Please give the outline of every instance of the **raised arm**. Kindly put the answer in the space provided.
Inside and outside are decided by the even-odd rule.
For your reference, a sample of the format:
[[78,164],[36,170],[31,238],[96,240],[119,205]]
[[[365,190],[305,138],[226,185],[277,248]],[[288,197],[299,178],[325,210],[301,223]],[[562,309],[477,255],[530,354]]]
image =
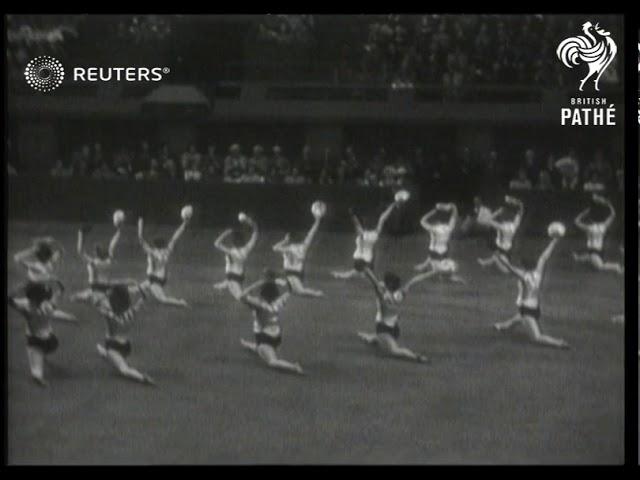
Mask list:
[[224,244],[224,240],[232,233],[232,229],[227,229],[221,233],[217,238],[215,241],[214,246],[219,250],[226,254],[228,254],[232,251],[225,245]]
[[609,214],[607,218],[604,223],[607,228],[610,227],[614,220],[616,215],[615,210],[612,203],[610,201],[600,197],[601,199],[601,203],[606,206],[607,206],[609,210]]
[[525,271],[522,269],[514,266],[509,259],[505,257],[501,257],[502,264],[508,269],[510,273],[514,275],[520,279],[523,280],[525,279]]
[[319,228],[321,218],[319,217],[315,219],[313,224],[306,236],[304,241],[304,245],[305,249],[308,249],[312,242]]
[[519,199],[512,196],[507,196],[505,199],[506,202],[510,204],[515,206],[518,210],[516,218],[516,223],[519,225],[524,213],[524,206],[523,202]]
[[543,272],[547,262],[551,255],[555,247],[558,242],[559,238],[555,237],[550,240],[550,241],[546,248],[541,254],[537,262],[536,271],[541,275]]
[[258,227],[256,222],[252,218],[245,214],[245,221],[252,229],[252,233],[250,238],[246,245],[243,248],[246,254],[249,254],[255,246],[257,242],[258,234]]
[[454,229],[458,221],[459,217],[459,212],[457,206],[453,203],[448,204],[448,206],[451,212],[451,215],[449,221],[449,225],[450,231]]
[[422,217],[420,221],[420,225],[426,230],[429,231],[433,228],[433,226],[429,221],[430,218],[437,212],[437,208],[434,207]]
[[386,288],[382,282],[380,282],[372,270],[368,266],[364,270],[366,276],[369,280],[374,288],[379,300],[383,297],[386,290]]
[[51,317],[57,320],[65,321],[66,322],[77,323],[78,321],[76,317],[72,314],[59,309],[54,308],[50,313]]
[[364,231],[364,229],[361,223],[359,218],[351,208],[349,210],[350,217],[354,226],[355,229],[358,234],[362,234]]
[[27,261],[35,254],[36,248],[35,246],[32,246],[18,252],[14,256],[14,261],[17,263],[26,267],[31,262]]
[[185,230],[188,222],[189,221],[184,219],[182,223],[174,233],[168,244],[168,247],[169,251],[172,251],[179,238],[181,237]]
[[285,247],[289,244],[290,238],[290,237],[289,233],[287,233],[284,238],[272,246],[273,250],[274,251],[278,252],[282,252],[287,248]]
[[583,222],[584,217],[588,214],[590,209],[588,208],[584,210],[575,218],[574,222],[577,227],[583,230],[585,230],[588,228],[587,224]]
[[109,256],[112,260],[114,255],[115,249],[120,238],[121,232],[121,228],[119,225],[116,229],[116,231],[109,244],[108,251]]
[[378,222],[376,229],[379,235],[381,233],[384,226],[384,225],[390,216],[392,212],[398,203],[398,202],[393,201],[387,208],[380,216]]
[[144,224],[143,219],[141,216],[138,220],[138,239],[143,249],[146,253],[149,253],[152,249],[150,245],[148,244],[144,238],[143,233]]

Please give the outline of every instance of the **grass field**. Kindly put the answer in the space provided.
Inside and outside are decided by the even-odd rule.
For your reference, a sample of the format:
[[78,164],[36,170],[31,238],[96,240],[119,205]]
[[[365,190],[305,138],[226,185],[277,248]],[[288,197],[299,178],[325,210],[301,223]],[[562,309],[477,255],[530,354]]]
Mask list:
[[[54,324],[61,348],[50,358],[48,389],[41,389],[29,380],[22,319],[13,311],[8,316],[8,456],[11,464],[180,463],[517,463],[622,463],[624,458],[624,327],[610,323],[610,316],[623,310],[623,278],[573,265],[569,253],[576,240],[563,240],[550,262],[543,300],[543,328],[571,342],[572,350],[558,351],[530,345],[517,335],[505,336],[492,331],[491,323],[514,314],[516,281],[493,270],[481,270],[474,258],[487,252],[484,241],[472,239],[454,242],[453,251],[470,283],[466,287],[428,281],[412,291],[401,314],[402,342],[432,357],[432,365],[411,364],[382,358],[359,342],[354,331],[373,328],[374,296],[365,280],[337,281],[330,278],[330,269],[351,264],[353,236],[320,233],[307,265],[308,284],[326,290],[327,300],[292,299],[284,311],[282,357],[302,363],[308,375],[302,378],[270,371],[239,346],[240,337],[251,338],[251,314],[226,294],[214,294],[210,285],[223,276],[223,258],[212,246],[217,231],[193,228],[186,233],[176,249],[167,290],[192,302],[193,310],[162,308],[150,302],[141,313],[131,335],[133,350],[130,363],[155,377],[159,388],[140,386],[118,378],[98,356],[94,345],[103,339],[104,323],[90,307],[62,302],[62,307],[81,317],[81,325]],[[34,235],[51,234],[68,248],[60,271],[69,293],[85,287],[86,272],[74,253],[76,225],[9,223],[9,255],[28,244]],[[383,239],[377,259],[381,270],[392,268],[406,278],[425,252],[424,236]],[[142,278],[146,264],[132,226],[127,226],[117,252],[117,272]],[[263,232],[249,265],[248,281],[255,279],[266,265],[281,267],[281,259],[269,249],[282,232]],[[107,239],[112,230],[106,225],[94,229],[88,242]],[[8,286],[21,282],[22,275],[9,259]],[[517,246],[541,251],[543,239],[526,239]],[[147,225],[149,238],[162,229]]]

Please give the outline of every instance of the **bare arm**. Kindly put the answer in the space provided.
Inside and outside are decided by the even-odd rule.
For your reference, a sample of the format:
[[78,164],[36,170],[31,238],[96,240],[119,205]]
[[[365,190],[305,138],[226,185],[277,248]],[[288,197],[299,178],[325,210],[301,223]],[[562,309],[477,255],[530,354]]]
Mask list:
[[276,243],[273,247],[273,251],[279,252],[283,252],[286,248],[286,246],[289,242],[290,238],[289,234],[287,233],[283,239]]
[[393,201],[387,208],[380,216],[378,222],[376,229],[379,235],[381,233],[384,226],[384,225],[390,216],[393,210],[396,206],[397,202]]
[[51,312],[50,314],[52,318],[63,321],[75,323],[78,321],[76,317],[74,315],[61,310],[57,309],[54,308]]
[[121,227],[117,227],[116,232],[109,243],[108,252],[110,258],[113,259],[114,254],[116,246],[120,238],[121,232]]
[[542,274],[547,262],[551,255],[559,239],[553,237],[545,249],[541,254],[538,260],[537,264],[536,269],[539,274]]
[[144,251],[147,253],[151,252],[152,248],[151,247],[146,241],[144,238],[143,233],[144,224],[143,219],[141,216],[138,220],[138,238],[141,245]]
[[29,263],[28,260],[30,258],[35,254],[36,247],[33,246],[18,252],[14,256],[14,261],[19,264],[27,267]]
[[378,300],[382,298],[387,288],[378,279],[371,269],[367,266],[364,270],[366,276],[370,281],[375,290]]
[[453,203],[449,203],[449,207],[451,211],[451,214],[449,222],[449,226],[450,230],[454,229],[457,223],[459,218],[459,214],[457,206]]
[[579,228],[583,230],[585,230],[589,227],[584,223],[583,219],[588,213],[590,209],[588,208],[584,210],[576,217],[574,221],[575,225]]
[[504,257],[501,259],[503,264],[509,271],[511,273],[520,279],[523,280],[525,279],[525,271],[522,269],[515,267],[508,258]]
[[429,221],[430,218],[437,212],[437,208],[433,208],[422,217],[420,221],[420,225],[426,230],[428,231],[432,230],[433,226]]
[[308,249],[312,242],[319,228],[321,218],[316,218],[311,228],[307,234],[304,241],[304,245],[305,249]]
[[349,211],[351,219],[355,229],[358,234],[362,234],[364,231],[364,229],[358,217],[353,211],[351,208]]
[[231,229],[227,229],[221,233],[215,241],[215,247],[219,250],[226,254],[230,254],[231,250],[226,246],[223,243],[226,237],[227,237],[231,234],[232,230]]
[[518,227],[524,213],[524,205],[522,201],[516,198],[511,196],[507,196],[505,200],[508,203],[517,207],[518,211],[515,222]]
[[257,242],[258,234],[258,227],[255,221],[248,216],[247,215],[246,221],[252,229],[252,233],[250,238],[246,245],[243,248],[246,254],[249,254],[255,246]]
[[176,243],[180,237],[181,237],[185,230],[188,222],[188,220],[184,220],[182,223],[174,233],[168,244],[168,248],[171,252],[175,246]]
[[610,227],[614,220],[616,215],[615,210],[611,202],[603,199],[603,204],[605,204],[609,209],[609,215],[605,221],[604,224],[605,222],[606,229]]

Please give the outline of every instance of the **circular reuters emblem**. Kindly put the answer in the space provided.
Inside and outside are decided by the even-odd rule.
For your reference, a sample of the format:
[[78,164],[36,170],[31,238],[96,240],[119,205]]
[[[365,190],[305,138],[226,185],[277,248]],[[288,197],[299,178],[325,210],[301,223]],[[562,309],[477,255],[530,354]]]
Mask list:
[[64,77],[64,69],[61,63],[56,59],[52,57],[44,55],[45,56],[39,56],[31,60],[27,65],[24,72],[27,83],[34,89],[41,92],[49,92],[54,90],[62,84]]

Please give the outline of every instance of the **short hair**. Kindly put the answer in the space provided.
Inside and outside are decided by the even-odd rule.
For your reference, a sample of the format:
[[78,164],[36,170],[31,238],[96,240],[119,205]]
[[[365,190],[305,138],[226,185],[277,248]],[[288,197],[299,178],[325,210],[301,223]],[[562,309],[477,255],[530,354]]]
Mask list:
[[109,290],[108,297],[109,303],[113,311],[117,316],[125,312],[130,308],[131,304],[131,300],[128,289],[125,285],[116,285]]
[[383,281],[387,289],[391,291],[391,292],[395,292],[400,289],[401,284],[401,280],[399,276],[394,273],[388,272],[384,274]]
[[38,260],[43,263],[49,261],[53,255],[53,251],[51,247],[46,243],[38,243],[36,248],[35,255]]
[[53,293],[51,289],[42,283],[28,282],[25,288],[25,296],[30,302],[35,304],[39,306],[43,302],[52,298]]
[[260,290],[260,295],[266,302],[271,303],[277,299],[280,294],[279,289],[277,285],[274,280],[269,280],[263,284]]

